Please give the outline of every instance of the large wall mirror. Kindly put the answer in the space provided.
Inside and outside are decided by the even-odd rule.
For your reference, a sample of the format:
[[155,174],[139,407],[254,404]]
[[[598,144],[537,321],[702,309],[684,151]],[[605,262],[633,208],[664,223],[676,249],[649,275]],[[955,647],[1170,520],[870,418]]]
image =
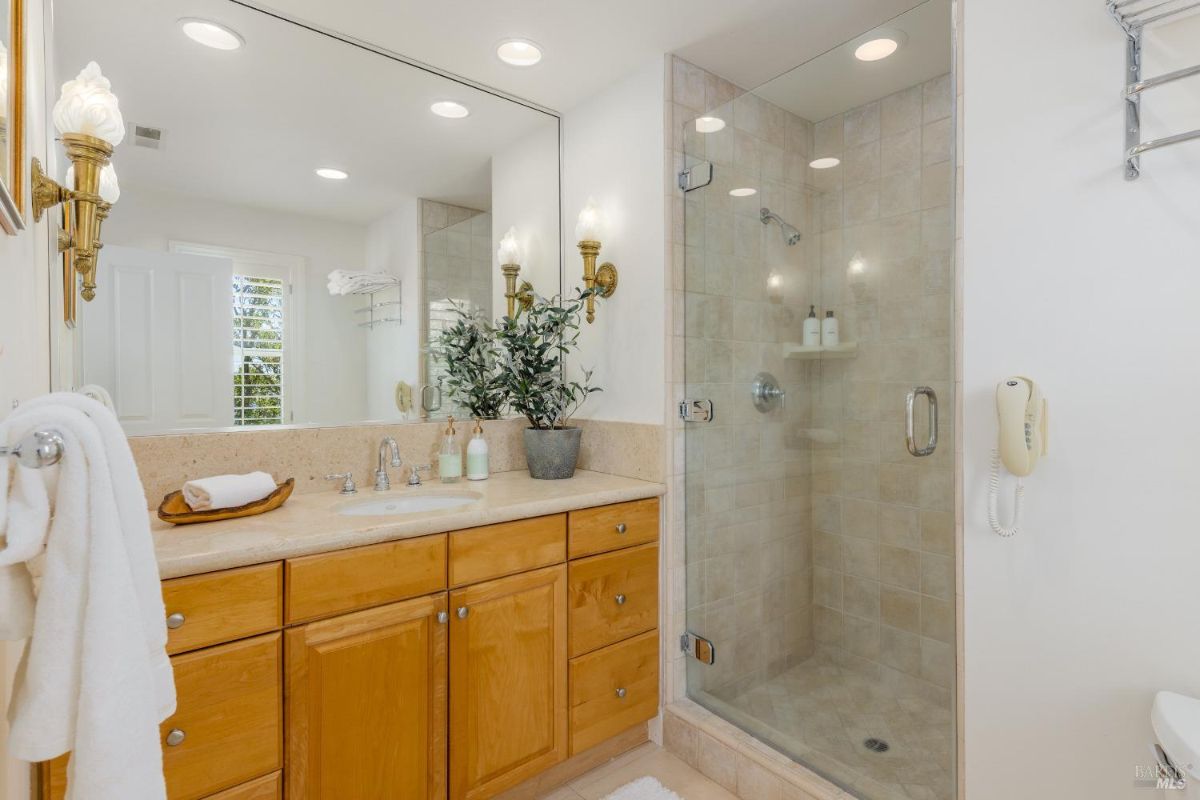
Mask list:
[[[128,433],[141,434],[286,425],[335,425],[371,421],[415,421],[454,412],[438,390],[439,366],[426,347],[459,305],[495,318],[505,314],[504,282],[495,253],[505,231],[514,226],[524,250],[521,278],[546,297],[560,291],[559,180],[559,119],[550,113],[228,0],[56,0],[54,14],[56,83],[72,78],[88,61],[97,60],[118,94],[128,133],[114,155],[121,195],[105,224],[95,300],[77,303],[75,328],[57,349],[73,388],[96,384],[108,392]],[[329,279],[334,270],[375,275],[370,279]]]

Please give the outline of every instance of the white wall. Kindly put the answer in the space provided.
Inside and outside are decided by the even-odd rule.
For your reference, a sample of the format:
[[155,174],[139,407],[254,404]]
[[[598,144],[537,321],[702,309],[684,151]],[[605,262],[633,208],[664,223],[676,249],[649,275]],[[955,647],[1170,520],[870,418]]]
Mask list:
[[[1200,537],[1195,506],[1200,476],[1200,360],[1200,143],[1145,156],[1141,181],[1125,183],[1121,163],[1123,37],[1098,0],[968,0],[965,11],[965,217],[964,380],[966,780],[969,800],[1150,798],[1156,794],[1133,787],[1135,764],[1150,764],[1148,712],[1155,690],[1168,689],[1200,696],[1200,641],[1195,632],[1200,600]],[[985,519],[986,481],[996,430],[993,394],[995,383],[1013,373],[1039,380],[1050,402],[1050,455],[1028,479],[1024,531],[1004,541],[990,532]],[[1149,93],[1144,108],[1157,133],[1200,126],[1196,79],[1187,87]],[[1163,31],[1176,62],[1154,57],[1162,43],[1150,37],[1148,75],[1200,61],[1200,20]],[[1184,96],[1194,107],[1180,114]]]
[[[24,400],[45,392],[50,388],[49,340],[50,336],[49,289],[51,280],[48,220],[52,214],[35,226],[29,206],[29,159],[35,156],[47,164],[46,81],[42,0],[25,0],[26,46],[25,215],[26,229],[15,236],[0,235],[0,417],[6,416],[14,400]],[[29,766],[7,757],[7,721],[0,714],[0,797],[23,798],[29,795]],[[21,648],[19,644],[0,642],[0,707],[7,709],[12,676]]]
[[[560,258],[558,229],[560,214],[558,121],[548,117],[543,125],[492,157],[492,239],[495,250],[509,228],[514,226],[525,253],[519,281],[529,281],[539,295],[550,297],[560,292],[559,268]],[[497,318],[506,313],[505,284],[496,261],[493,282],[493,309]]]
[[657,58],[595,97],[566,112],[563,117],[564,163],[563,188],[564,292],[582,285],[582,262],[574,236],[575,220],[591,195],[607,217],[607,230],[599,262],[612,261],[619,270],[619,287],[611,298],[599,301],[594,325],[585,324],[576,366],[595,369],[594,382],[605,390],[589,399],[579,416],[585,418],[656,424],[663,424],[665,400],[665,199],[663,188],[665,150],[664,131],[664,61]]
[[[395,419],[399,413],[394,402],[394,392],[397,381],[408,382],[414,389],[414,407],[408,416],[413,419],[421,417],[418,392],[420,387],[421,305],[422,284],[420,255],[421,241],[421,201],[415,197],[404,197],[396,203],[389,214],[369,224],[366,242],[366,270],[391,272],[401,279],[401,323],[380,325],[367,333],[367,364],[366,368],[367,418],[375,420]],[[379,295],[377,302],[394,299],[394,292]],[[380,309],[385,316],[392,316],[393,308]]]
[[172,240],[302,256],[307,260],[304,342],[301,353],[307,368],[304,418],[298,413],[296,422],[343,423],[367,418],[365,393],[367,365],[366,337],[353,310],[363,304],[356,298],[331,298],[326,289],[326,275],[335,268],[361,269],[365,261],[366,227],[153,191],[137,186],[125,188],[102,233],[110,244],[165,251]]

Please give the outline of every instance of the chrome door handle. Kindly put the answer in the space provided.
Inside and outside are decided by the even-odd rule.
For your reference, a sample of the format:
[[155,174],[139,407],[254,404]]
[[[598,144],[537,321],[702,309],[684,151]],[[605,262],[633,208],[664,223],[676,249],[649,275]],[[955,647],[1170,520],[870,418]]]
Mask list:
[[178,612],[170,613],[166,618],[166,625],[168,629],[177,629],[183,626],[186,620],[185,614]]
[[618,534],[624,534],[627,532],[627,528],[626,524],[622,522],[617,524],[615,528]]
[[456,614],[459,619],[466,619],[469,614],[469,609],[465,606],[458,608]]
[[627,599],[625,594],[621,593],[616,595],[615,598],[617,605],[624,605]]
[[[906,446],[911,455],[915,457],[923,457],[931,455],[936,449],[938,441],[938,406],[936,392],[928,386],[919,386],[909,392],[906,399]],[[929,434],[925,447],[918,447],[914,437],[914,412],[915,400],[918,395],[925,395],[928,400],[928,412]]]

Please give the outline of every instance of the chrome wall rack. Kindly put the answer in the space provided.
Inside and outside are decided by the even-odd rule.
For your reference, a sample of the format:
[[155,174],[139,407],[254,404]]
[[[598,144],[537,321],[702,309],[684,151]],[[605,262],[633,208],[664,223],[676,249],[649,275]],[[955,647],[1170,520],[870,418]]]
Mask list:
[[1149,151],[1193,140],[1200,140],[1200,129],[1143,142],[1141,138],[1141,97],[1144,92],[1184,78],[1200,75],[1200,64],[1148,79],[1142,78],[1142,50],[1144,28],[1173,20],[1200,9],[1200,0],[1106,0],[1106,8],[1126,34],[1126,83],[1124,94],[1126,108],[1125,169],[1126,180],[1136,180],[1140,175],[1140,156]]

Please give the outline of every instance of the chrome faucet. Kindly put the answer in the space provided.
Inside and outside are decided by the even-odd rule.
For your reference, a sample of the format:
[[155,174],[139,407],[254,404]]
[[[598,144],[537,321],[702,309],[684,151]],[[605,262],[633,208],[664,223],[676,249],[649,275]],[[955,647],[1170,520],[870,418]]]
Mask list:
[[416,465],[415,464],[410,467],[410,475],[408,481],[408,487],[418,487],[422,485],[420,474],[421,470],[431,470],[432,466],[431,464]]
[[400,467],[402,463],[396,441],[391,437],[384,437],[379,444],[377,468],[375,472],[375,491],[386,491],[390,489],[390,481],[387,470],[387,460],[390,452],[390,463],[392,467]]

